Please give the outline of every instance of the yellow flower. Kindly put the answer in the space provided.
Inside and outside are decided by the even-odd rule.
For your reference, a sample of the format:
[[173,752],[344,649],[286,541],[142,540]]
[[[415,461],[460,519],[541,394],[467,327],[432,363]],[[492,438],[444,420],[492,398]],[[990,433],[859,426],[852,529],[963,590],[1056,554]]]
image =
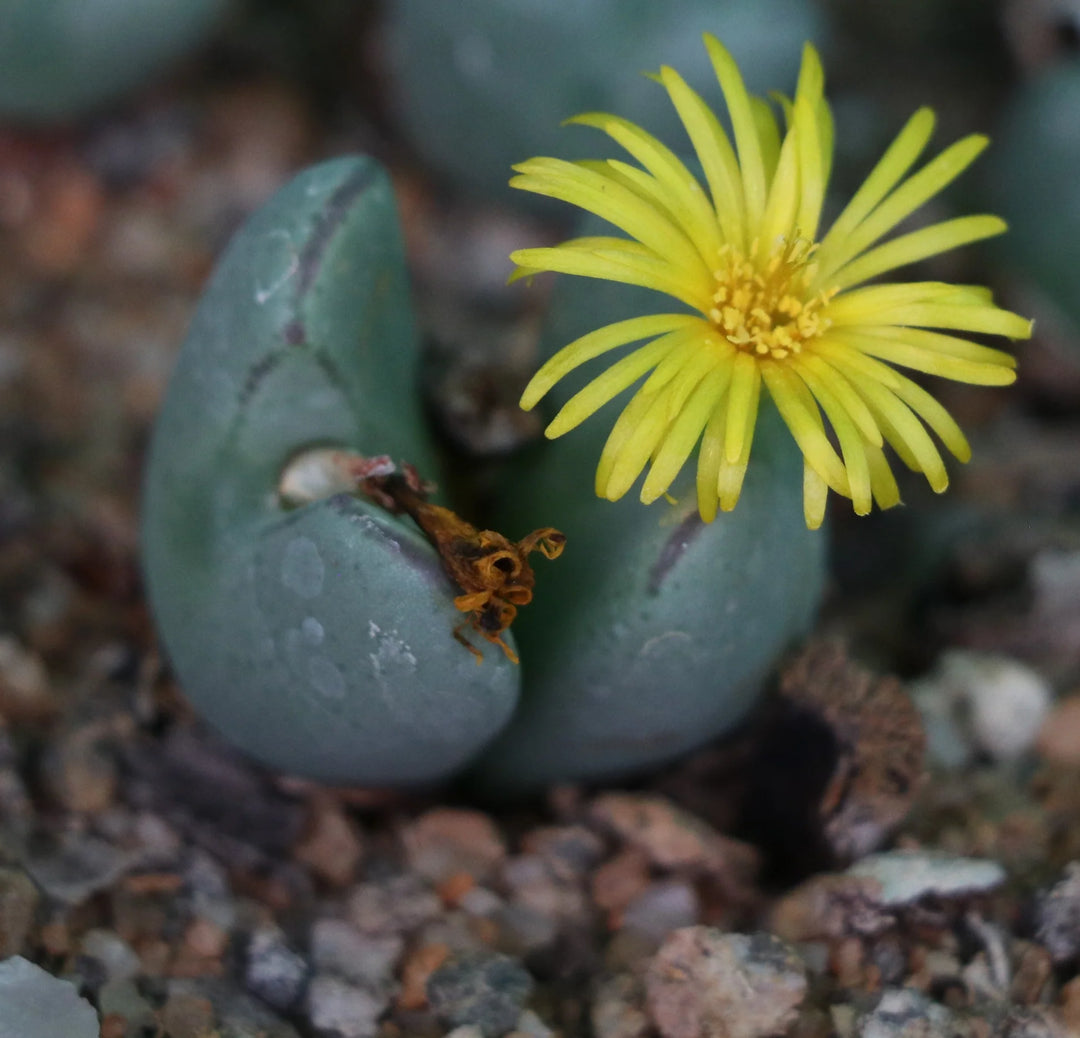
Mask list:
[[648,373],[614,425],[598,464],[596,492],[612,501],[624,496],[651,460],[640,494],[646,504],[664,494],[700,440],[697,464],[698,509],[707,522],[737,503],[750,455],[762,387],[771,398],[804,456],[804,510],[808,527],[821,525],[828,489],[851,499],[858,515],[899,503],[899,491],[883,449],[886,444],[938,493],[948,486],[947,470],[927,428],[962,462],[971,451],[958,425],[932,396],[893,365],[969,383],[1004,386],[1015,379],[1013,356],[949,333],[992,333],[1016,339],[1030,336],[1031,322],[996,306],[986,288],[937,282],[863,284],[885,272],[1002,231],[1006,224],[991,214],[950,219],[879,242],[964,170],[988,143],[983,136],[967,136],[908,176],[933,131],[934,115],[926,108],[915,113],[824,236],[818,228],[833,154],[833,125],[818,53],[806,44],[794,99],[780,98],[787,127],[782,136],[770,105],[748,93],[734,60],[716,38],[704,39],[732,121],[734,148],[714,113],[671,67],[655,77],[665,87],[700,161],[708,192],[670,150],[635,124],[613,115],[589,112],[570,121],[604,130],[640,164],[535,158],[515,167],[513,186],[574,204],[607,220],[629,237],[589,237],[512,253],[516,278],[549,270],[649,287],[673,297],[694,311],[646,315],[607,325],[570,343],[544,364],[527,386],[520,405],[529,410],[569,371],[617,347],[648,340],[612,364],[566,403],[545,432],[559,437]]

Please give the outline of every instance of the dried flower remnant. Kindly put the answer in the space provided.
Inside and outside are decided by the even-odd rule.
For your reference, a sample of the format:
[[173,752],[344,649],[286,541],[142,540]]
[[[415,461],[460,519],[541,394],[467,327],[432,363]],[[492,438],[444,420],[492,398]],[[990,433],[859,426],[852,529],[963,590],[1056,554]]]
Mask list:
[[787,126],[783,134],[767,101],[748,94],[736,64],[717,38],[704,37],[732,121],[734,145],[711,109],[672,68],[663,67],[655,78],[667,91],[704,171],[708,193],[671,150],[633,123],[614,115],[590,112],[569,121],[605,131],[639,163],[534,158],[517,166],[512,186],[562,200],[602,217],[628,235],[577,238],[553,247],[514,251],[515,278],[548,270],[648,287],[673,297],[693,312],[642,315],[602,327],[570,343],[540,368],[522,395],[521,406],[529,410],[568,372],[609,351],[646,340],[596,377],[567,402],[545,432],[551,438],[568,431],[648,374],[613,426],[595,474],[597,495],[613,500],[623,497],[649,464],[640,495],[647,504],[664,495],[698,443],[697,505],[706,522],[737,504],[747,467],[762,393],[771,398],[804,456],[804,515],[809,528],[821,525],[829,489],[851,499],[858,515],[899,504],[899,490],[883,448],[887,445],[939,493],[949,485],[946,469],[929,428],[958,460],[967,461],[971,450],[958,425],[935,398],[894,366],[975,384],[1006,385],[1015,379],[1013,356],[952,333],[990,333],[1020,339],[1030,336],[1031,321],[996,306],[984,287],[931,282],[864,284],[884,273],[1005,230],[1004,222],[994,215],[962,216],[880,241],[967,168],[988,142],[976,134],[960,140],[908,177],[933,132],[934,114],[927,108],[915,113],[824,236],[818,228],[833,155],[833,124],[818,53],[806,45],[794,99],[780,98]]
[[499,646],[513,663],[519,663],[518,657],[501,637],[515,619],[519,607],[528,604],[532,599],[535,576],[527,556],[537,550],[550,560],[562,554],[566,536],[552,528],[537,529],[516,543],[494,531],[477,529],[447,508],[432,504],[425,499],[431,488],[422,482],[413,468],[406,465],[399,471],[362,478],[360,485],[363,492],[392,511],[406,513],[414,520],[438,552],[446,572],[463,592],[455,598],[455,607],[470,616],[454,630],[454,637],[481,661],[483,654],[462,635],[462,628],[467,625],[489,641]]

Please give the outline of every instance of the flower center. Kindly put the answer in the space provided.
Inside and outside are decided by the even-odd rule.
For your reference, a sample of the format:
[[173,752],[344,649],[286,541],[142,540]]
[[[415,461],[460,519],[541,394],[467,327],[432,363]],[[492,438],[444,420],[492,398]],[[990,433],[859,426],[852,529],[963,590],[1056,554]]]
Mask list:
[[754,355],[779,359],[801,351],[805,343],[822,335],[831,323],[823,311],[838,289],[828,290],[807,298],[816,267],[808,261],[818,246],[806,239],[796,237],[791,240],[783,239],[768,257],[759,256],[759,241],[755,238],[748,257],[726,244],[720,250],[720,265],[714,272],[717,286],[709,316],[723,335],[736,347]]

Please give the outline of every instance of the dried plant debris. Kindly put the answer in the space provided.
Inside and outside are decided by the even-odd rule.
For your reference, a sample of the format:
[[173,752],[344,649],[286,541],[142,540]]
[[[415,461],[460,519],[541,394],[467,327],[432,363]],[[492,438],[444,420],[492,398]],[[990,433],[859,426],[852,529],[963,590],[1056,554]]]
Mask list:
[[784,872],[805,874],[830,863],[851,861],[880,846],[908,813],[923,773],[925,738],[920,717],[899,680],[879,677],[850,660],[837,642],[812,642],[781,674],[776,707],[763,732],[747,798],[746,826],[783,860]]
[[[408,514],[417,524],[438,552],[447,574],[463,592],[455,598],[456,608],[468,614],[467,624],[484,638],[501,648],[509,659],[517,664],[518,658],[502,636],[514,620],[518,608],[531,602],[536,578],[527,557],[536,550],[549,559],[558,558],[565,545],[565,535],[551,527],[535,530],[517,543],[494,531],[479,530],[447,508],[430,503],[427,498],[430,489],[407,464],[400,472],[366,477],[361,483],[362,491],[391,510]],[[482,654],[463,637],[459,626],[453,634],[480,661]]]

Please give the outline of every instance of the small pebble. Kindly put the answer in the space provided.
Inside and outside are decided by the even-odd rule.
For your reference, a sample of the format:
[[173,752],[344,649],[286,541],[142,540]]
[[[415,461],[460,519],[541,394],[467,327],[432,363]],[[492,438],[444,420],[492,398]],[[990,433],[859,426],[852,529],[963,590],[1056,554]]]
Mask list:
[[317,797],[313,801],[306,831],[292,851],[296,860],[308,866],[319,878],[330,886],[341,888],[348,886],[354,880],[364,849],[359,827],[346,815],[339,802],[325,797]]
[[0,633],[0,716],[12,723],[34,723],[48,720],[57,712],[58,704],[50,689],[45,668],[39,657],[26,649],[11,635]]
[[896,850],[870,855],[861,859],[847,870],[847,875],[868,877],[878,881],[881,887],[880,903],[890,908],[912,904],[924,897],[957,898],[988,891],[1000,885],[1006,877],[1005,870],[996,861],[961,857],[930,850]]
[[107,981],[120,981],[132,979],[138,975],[141,965],[138,956],[128,943],[113,931],[102,929],[91,929],[83,935],[80,944],[82,954],[98,961],[104,969]]
[[99,1038],[98,1016],[92,1006],[79,995],[73,984],[59,979],[23,957],[17,955],[0,962],[0,1038]]
[[515,955],[522,956],[547,948],[554,944],[559,934],[558,922],[549,914],[535,909],[525,904],[515,902],[507,905],[499,911],[496,918],[499,926],[499,944],[502,949]]
[[97,892],[108,889],[137,862],[137,855],[130,853],[94,836],[73,832],[62,839],[57,846],[31,855],[27,858],[26,868],[33,879],[50,898],[72,906],[80,904]]
[[545,1024],[534,1011],[527,1009],[521,1013],[513,1030],[507,1034],[512,1035],[516,1038],[553,1038],[555,1032]]
[[957,1024],[951,1011],[916,990],[906,989],[886,989],[874,1010],[860,1018],[856,1023],[856,1035],[860,1038],[950,1038],[957,1033]]
[[867,876],[828,873],[812,877],[777,900],[772,907],[769,918],[769,930],[785,940],[796,943],[807,941],[836,939],[851,935],[875,935],[894,925],[893,915],[884,910],[881,899],[881,884],[877,879]]
[[1038,900],[1035,910],[1035,936],[1037,941],[1045,947],[1054,963],[1059,965],[1070,961],[1080,956],[1080,862],[1071,862],[1066,868],[1064,877]]
[[599,796],[592,803],[589,816],[596,824],[614,833],[643,852],[651,863],[663,869],[696,868],[724,869],[732,852],[737,859],[747,848],[717,833],[702,821],[672,804],[663,797],[643,794],[612,793]]
[[353,983],[378,991],[390,988],[397,965],[403,955],[404,939],[398,935],[376,936],[362,934],[345,921],[337,919],[320,919],[312,926],[310,942],[313,965],[321,973],[333,973]]
[[126,1020],[136,1034],[140,1027],[151,1028],[155,1023],[155,1010],[140,992],[133,978],[119,981],[108,981],[97,993],[97,1003],[102,1016],[114,1016]]
[[116,759],[102,747],[94,727],[85,729],[69,732],[51,744],[43,765],[43,778],[52,797],[66,810],[77,813],[98,814],[113,806],[119,779]]
[[1061,699],[1053,706],[1038,735],[1037,748],[1040,755],[1046,761],[1066,767],[1075,767],[1080,764],[1080,693],[1074,693]]
[[648,888],[650,881],[649,857],[637,847],[630,847],[618,853],[595,870],[591,878],[591,893],[594,904],[609,913],[620,913],[634,900],[642,895]]
[[650,1020],[644,1009],[644,991],[640,981],[629,973],[621,973],[602,982],[590,1006],[590,1021],[595,1038],[644,1038],[651,1030]]
[[214,1031],[215,1015],[212,1003],[207,999],[192,994],[172,993],[160,1012],[161,1024],[169,1038],[207,1038]]
[[441,883],[460,873],[466,873],[481,882],[493,874],[506,856],[506,847],[501,835],[489,816],[478,811],[452,808],[436,808],[421,815],[402,830],[402,839],[410,868],[433,883]]
[[603,857],[605,848],[602,839],[595,833],[581,825],[540,827],[527,833],[522,840],[522,849],[525,853],[539,855],[558,879],[569,880],[585,876]]
[[514,1026],[533,987],[532,976],[515,960],[502,954],[461,956],[450,959],[429,977],[426,987],[429,1004],[438,1017],[453,1026],[474,1025],[480,1029],[486,1038],[498,1038]]
[[307,1014],[311,1024],[317,1033],[340,1038],[374,1038],[378,1031],[378,1020],[389,1004],[386,1000],[331,975],[316,975],[310,983],[306,997]]
[[645,979],[648,1009],[663,1038],[762,1038],[782,1032],[793,1021],[806,992],[807,983],[803,963],[791,948],[770,934],[726,934],[712,927],[696,926],[672,932],[650,964]]
[[20,952],[23,948],[31,929],[39,900],[37,888],[23,870],[15,868],[0,868],[0,959],[5,959]]
[[401,976],[401,987],[396,1004],[403,1010],[421,1010],[428,1005],[427,982],[431,975],[445,963],[450,954],[450,949],[444,944],[421,944],[407,954],[402,967]]
[[413,875],[405,874],[381,883],[363,883],[356,886],[350,894],[347,909],[349,919],[360,932],[374,934],[409,934],[431,919],[436,918],[442,913],[442,905],[437,894]]
[[935,672],[912,685],[912,695],[926,719],[930,753],[945,767],[965,764],[971,752],[964,749],[963,742],[999,761],[1015,760],[1032,749],[1051,709],[1052,693],[1048,683],[1031,667],[1007,657],[964,651],[953,651],[943,655]]
[[296,1004],[301,994],[308,972],[307,964],[302,956],[289,948],[279,931],[267,928],[255,932],[251,937],[248,945],[245,968],[245,984],[250,991],[277,1010],[286,1011]]
[[625,909],[622,920],[624,928],[635,930],[659,942],[669,933],[674,930],[697,925],[701,912],[700,900],[693,885],[684,881],[673,880],[653,883]]

